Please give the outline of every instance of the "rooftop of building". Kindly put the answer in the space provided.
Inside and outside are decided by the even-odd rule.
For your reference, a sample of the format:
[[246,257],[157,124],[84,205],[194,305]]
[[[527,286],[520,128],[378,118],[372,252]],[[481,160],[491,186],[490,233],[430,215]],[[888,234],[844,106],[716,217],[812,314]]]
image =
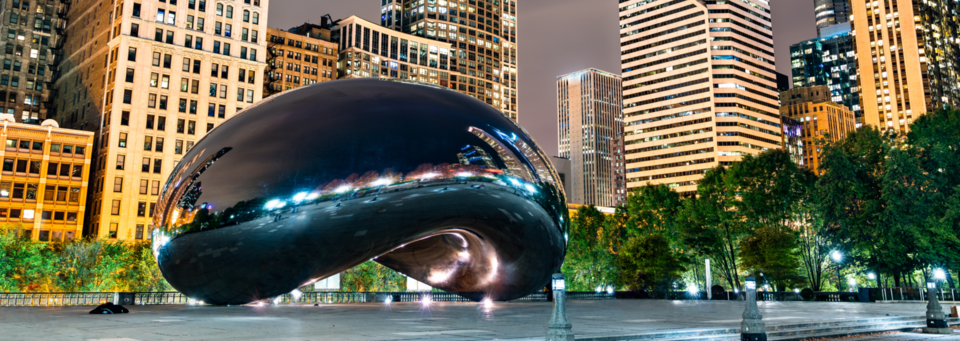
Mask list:
[[557,78],[559,80],[566,78],[578,76],[583,73],[592,72],[600,74],[606,76],[618,79],[622,79],[620,75],[594,68],[589,68],[562,75]]
[[29,122],[25,123],[16,123],[12,115],[8,114],[0,114],[0,121],[2,121],[4,130],[11,128],[23,130],[42,132],[47,132],[78,136],[93,136],[95,132],[89,131],[64,128],[60,128],[58,123],[54,120],[48,119],[38,123]]
[[392,29],[370,21],[355,15],[352,15],[345,18],[334,21],[330,26],[332,31],[337,31],[343,23],[359,23],[372,29],[376,29],[382,32],[389,32],[389,35],[404,39],[421,43],[443,47],[452,48],[454,45],[436,40],[406,33]]

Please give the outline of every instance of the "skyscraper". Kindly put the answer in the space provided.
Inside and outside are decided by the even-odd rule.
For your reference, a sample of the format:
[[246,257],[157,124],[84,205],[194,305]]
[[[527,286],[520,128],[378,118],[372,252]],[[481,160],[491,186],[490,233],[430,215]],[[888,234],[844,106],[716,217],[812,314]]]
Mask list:
[[61,18],[69,6],[69,1],[45,0],[0,0],[0,45],[3,49],[0,59],[2,66],[0,70],[0,114],[12,114],[18,122],[38,123],[53,112],[49,109],[52,98],[50,85],[61,56],[59,50],[64,42]]
[[848,22],[851,13],[850,8],[850,0],[814,0],[817,30],[819,36],[822,36],[821,30],[827,27],[842,23]]
[[558,77],[557,85],[558,107],[558,132],[560,157],[569,159],[571,167],[570,175],[566,180],[570,182],[571,192],[566,194],[569,203],[613,207],[616,203],[615,196],[617,188],[615,181],[615,158],[618,138],[622,128],[622,82],[620,76],[592,68]]
[[888,0],[880,2],[853,1],[852,6],[855,47],[864,124],[903,133],[915,119],[927,112],[949,105],[956,107],[960,106],[960,50],[957,40],[960,23],[958,19],[958,2],[948,0]]
[[859,88],[856,81],[857,66],[853,44],[853,37],[848,30],[831,36],[823,36],[791,45],[790,50],[792,74],[792,82],[794,87],[812,87],[822,85],[828,86],[832,102],[844,105],[851,109],[857,118],[858,124],[862,124],[862,112],[860,108],[860,99]]
[[757,0],[727,1],[678,0],[669,2],[642,0],[630,0],[620,3],[621,45],[624,91],[626,167],[628,187],[632,188],[647,184],[665,184],[681,193],[690,194],[696,190],[697,183],[708,169],[738,161],[745,155],[782,147],[779,108],[769,3]]
[[450,67],[450,87],[469,94],[499,109],[513,119],[517,121],[517,34],[516,1],[504,0],[442,0],[425,4],[423,0],[381,0],[381,25],[402,32],[451,44]]
[[370,22],[356,16],[351,16],[334,22],[332,29],[333,40],[339,43],[338,78],[392,78],[429,83],[453,89],[469,95],[474,95],[477,91],[477,84],[486,80],[468,76],[469,82],[454,82],[450,81],[456,69],[451,62],[453,48],[451,44],[401,32]]
[[148,0],[132,1],[80,0],[72,5],[66,30],[70,37],[57,82],[57,116],[63,125],[97,132],[94,144],[88,206],[89,231],[91,236],[129,240],[149,238],[151,217],[161,186],[184,154],[207,133],[244,108],[261,99],[266,55],[268,0],[216,1],[196,0]]

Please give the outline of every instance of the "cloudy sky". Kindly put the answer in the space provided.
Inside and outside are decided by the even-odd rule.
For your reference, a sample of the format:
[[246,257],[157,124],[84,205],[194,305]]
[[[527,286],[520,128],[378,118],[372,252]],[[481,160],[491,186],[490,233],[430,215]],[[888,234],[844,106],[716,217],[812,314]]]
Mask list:
[[[530,132],[534,138],[549,155],[557,155],[556,76],[591,67],[619,74],[618,0],[516,0],[518,4],[519,102],[520,124]],[[379,22],[379,0],[275,0],[270,3],[269,27],[286,29],[307,21],[318,23],[322,15],[329,14],[335,19],[356,15],[374,22]],[[779,72],[789,75],[789,45],[816,36],[813,8],[813,0],[771,0],[773,15],[777,68]]]

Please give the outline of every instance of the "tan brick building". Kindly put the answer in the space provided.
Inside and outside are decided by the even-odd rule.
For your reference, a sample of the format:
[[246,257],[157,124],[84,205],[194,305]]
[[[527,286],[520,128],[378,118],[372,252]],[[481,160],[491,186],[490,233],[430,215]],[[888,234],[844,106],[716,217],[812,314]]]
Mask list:
[[89,172],[94,136],[92,132],[58,128],[56,123],[49,120],[40,125],[13,123],[12,114],[1,117],[3,127],[0,136],[5,142],[5,147],[0,153],[3,163],[0,179],[0,226],[30,235],[32,239],[44,241],[69,240],[81,237],[84,218]]
[[828,141],[835,141],[845,139],[848,133],[856,130],[856,121],[854,112],[844,105],[835,103],[830,100],[829,89],[826,85],[806,88],[795,88],[780,94],[784,101],[784,106],[780,108],[781,115],[794,120],[800,125],[802,146],[802,165],[817,173],[821,156],[822,143]]
[[65,55],[59,71],[57,113],[64,126],[96,131],[88,215],[90,235],[98,237],[131,240],[149,238],[151,217],[161,187],[180,158],[209,131],[262,98],[264,69],[266,64],[268,0],[129,0],[112,2],[104,0],[80,0],[72,5],[66,30],[70,38],[65,47]]
[[330,41],[330,30],[324,26],[307,23],[287,31],[272,28],[268,28],[268,55],[267,68],[265,73],[266,81],[265,97],[274,94],[302,86],[337,79],[337,72],[338,44]]

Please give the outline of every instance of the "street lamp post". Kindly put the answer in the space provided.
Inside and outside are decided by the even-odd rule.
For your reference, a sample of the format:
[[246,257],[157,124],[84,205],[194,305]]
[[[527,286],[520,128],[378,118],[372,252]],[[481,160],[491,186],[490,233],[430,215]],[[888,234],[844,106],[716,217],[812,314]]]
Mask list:
[[837,271],[838,281],[838,291],[841,292],[843,291],[842,284],[842,280],[840,270],[840,266],[842,259],[842,254],[838,251],[834,250],[836,251],[831,252],[831,257],[834,262],[835,262]]

